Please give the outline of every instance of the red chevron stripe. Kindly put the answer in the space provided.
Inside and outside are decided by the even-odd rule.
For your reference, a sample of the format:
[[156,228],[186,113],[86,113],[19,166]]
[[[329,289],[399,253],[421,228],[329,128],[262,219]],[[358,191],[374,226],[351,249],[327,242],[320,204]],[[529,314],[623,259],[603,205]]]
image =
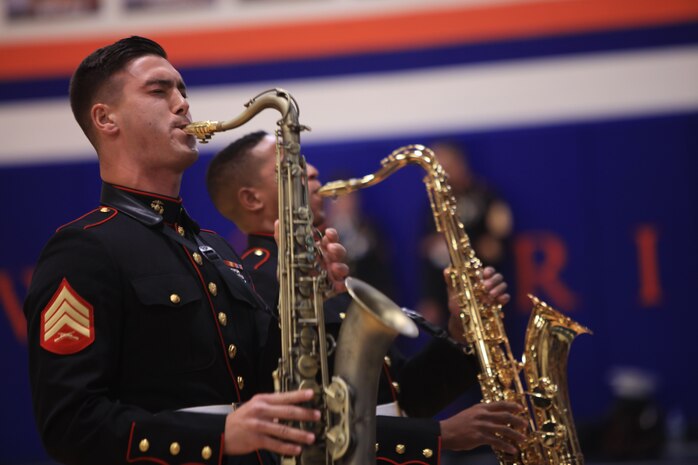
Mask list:
[[[95,340],[93,307],[72,288],[67,279],[63,278],[58,288],[47,305],[41,312],[41,345],[44,349],[53,353],[64,355],[76,353],[88,347]],[[87,322],[78,321],[82,318]]]

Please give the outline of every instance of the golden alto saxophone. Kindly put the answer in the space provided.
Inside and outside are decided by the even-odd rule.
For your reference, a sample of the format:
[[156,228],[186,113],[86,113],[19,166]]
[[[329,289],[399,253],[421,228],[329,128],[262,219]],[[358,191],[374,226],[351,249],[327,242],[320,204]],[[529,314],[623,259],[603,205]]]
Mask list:
[[266,108],[276,109],[282,115],[278,123],[276,166],[278,181],[279,235],[278,243],[279,313],[282,350],[278,368],[274,373],[274,383],[277,393],[300,389],[313,389],[316,394],[308,406],[320,410],[322,419],[316,423],[302,423],[295,426],[314,433],[318,439],[313,445],[305,447],[299,457],[285,456],[280,458],[282,465],[364,465],[375,462],[375,415],[378,383],[383,359],[390,345],[398,334],[415,337],[418,329],[395,303],[366,283],[347,277],[346,286],[353,299],[342,324],[335,350],[335,374],[329,381],[323,302],[331,293],[332,287],[325,270],[320,266],[321,252],[316,245],[312,211],[309,206],[308,182],[305,159],[300,150],[300,132],[309,129],[298,122],[299,109],[293,97],[283,89],[271,89],[250,100],[240,115],[228,121],[208,121],[192,123],[183,129],[205,143],[214,133],[239,127]]
[[[483,283],[483,265],[476,256],[456,211],[456,204],[445,172],[436,159],[432,150],[421,145],[411,145],[397,149],[381,161],[382,167],[376,172],[359,179],[340,180],[324,184],[319,193],[324,196],[342,195],[380,182],[399,169],[409,164],[419,165],[427,172],[424,180],[428,193],[437,231],[442,234],[447,244],[451,263],[449,279],[457,293],[464,338],[467,342],[467,351],[477,356],[481,370],[478,378],[484,402],[511,401],[521,404],[524,408],[521,414],[528,424],[525,441],[518,445],[521,452],[514,457],[495,451],[501,465],[583,465],[583,457],[578,441],[569,401],[566,368],[570,345],[576,335],[592,332],[531,295],[533,308],[525,335],[525,347],[521,364],[514,358],[504,329],[501,305],[489,302]],[[527,387],[525,391],[520,376],[522,366]]]

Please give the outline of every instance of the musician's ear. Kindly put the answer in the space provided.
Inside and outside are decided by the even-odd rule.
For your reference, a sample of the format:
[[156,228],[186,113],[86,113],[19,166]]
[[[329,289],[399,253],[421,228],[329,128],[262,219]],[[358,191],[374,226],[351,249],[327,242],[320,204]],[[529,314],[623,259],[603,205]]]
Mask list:
[[253,187],[243,187],[238,190],[238,201],[242,208],[247,211],[253,212],[258,211],[264,208],[264,203],[261,197],[259,192]]
[[113,135],[117,133],[119,129],[118,124],[110,106],[103,103],[97,103],[92,106],[90,115],[94,129],[97,133],[108,135]]

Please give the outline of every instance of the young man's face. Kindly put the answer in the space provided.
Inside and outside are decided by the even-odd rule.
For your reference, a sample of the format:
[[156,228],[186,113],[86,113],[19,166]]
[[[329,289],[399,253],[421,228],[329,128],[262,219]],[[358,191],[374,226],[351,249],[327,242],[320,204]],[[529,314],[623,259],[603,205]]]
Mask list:
[[[278,215],[278,180],[276,177],[276,142],[275,137],[271,135],[266,135],[252,150],[252,154],[259,157],[263,160],[259,170],[259,181],[257,187],[259,192],[263,195],[270,214],[276,218]],[[307,164],[309,205],[314,216],[314,224],[318,225],[324,222],[323,199],[317,193],[321,185],[318,176],[318,171],[313,165]]]
[[164,168],[182,172],[195,161],[198,155],[195,137],[185,133],[183,129],[191,120],[184,82],[178,71],[164,58],[154,55],[147,55],[133,60],[121,71],[114,76],[117,86],[121,87],[120,93],[110,107],[120,132],[120,136],[125,137],[126,146],[129,151],[129,156],[137,157],[137,162],[147,169],[159,170]]

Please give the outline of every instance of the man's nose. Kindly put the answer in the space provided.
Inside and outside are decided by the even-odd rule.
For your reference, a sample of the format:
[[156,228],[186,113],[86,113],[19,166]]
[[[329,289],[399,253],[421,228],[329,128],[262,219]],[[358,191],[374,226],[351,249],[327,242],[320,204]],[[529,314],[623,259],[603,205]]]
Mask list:
[[188,114],[189,110],[189,103],[186,97],[183,96],[180,92],[176,92],[176,100],[174,108],[174,113],[180,115],[184,115]]

